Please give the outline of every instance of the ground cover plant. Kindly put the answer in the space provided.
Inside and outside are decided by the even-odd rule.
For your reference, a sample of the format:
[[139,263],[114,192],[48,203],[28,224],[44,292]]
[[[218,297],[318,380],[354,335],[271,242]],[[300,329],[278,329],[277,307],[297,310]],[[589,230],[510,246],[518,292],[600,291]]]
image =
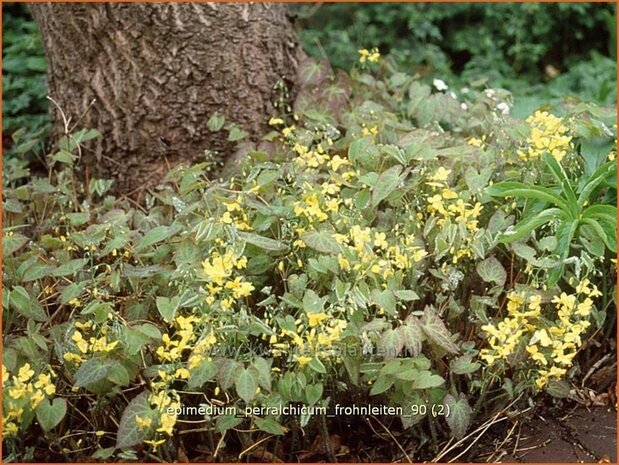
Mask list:
[[[372,47],[359,50],[350,73],[336,72],[324,61],[307,60],[299,68],[300,92],[291,108],[265,117],[272,129],[257,146],[241,145],[244,154],[233,177],[218,179],[209,152],[202,164],[172,168],[164,184],[147,194],[142,204],[111,194],[111,180],[78,178],[81,154],[99,135],[94,127],[68,133],[46,158],[48,175],[35,176],[19,158],[6,159],[3,168],[3,452],[5,461],[172,461],[425,460],[466,454],[462,439],[492,418],[512,417],[541,398],[576,399],[583,376],[612,347],[616,317],[616,111],[585,103],[566,104],[553,114],[541,108],[523,119],[511,116],[512,98],[501,88],[454,93],[442,81],[429,85],[402,71]],[[340,408],[367,405],[397,409],[402,414],[327,415]],[[207,122],[212,132],[231,130],[224,117],[214,113]],[[299,409],[282,415],[281,406]]]

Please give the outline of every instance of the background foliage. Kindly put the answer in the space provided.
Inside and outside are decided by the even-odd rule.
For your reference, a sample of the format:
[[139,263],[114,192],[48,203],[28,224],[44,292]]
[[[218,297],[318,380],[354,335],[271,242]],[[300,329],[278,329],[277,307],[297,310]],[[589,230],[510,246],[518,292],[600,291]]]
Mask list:
[[438,77],[454,87],[475,84],[509,89],[518,98],[515,113],[523,117],[542,102],[550,104],[571,94],[592,102],[611,103],[617,99],[614,81],[616,29],[615,8],[613,4],[566,3],[493,4],[469,3],[460,4],[394,3],[363,4],[345,3],[298,6],[296,11],[300,19],[300,38],[306,50],[315,57],[326,56],[334,66],[348,69],[355,59],[355,52],[360,45],[378,46],[382,54],[389,54],[404,68],[431,78]]

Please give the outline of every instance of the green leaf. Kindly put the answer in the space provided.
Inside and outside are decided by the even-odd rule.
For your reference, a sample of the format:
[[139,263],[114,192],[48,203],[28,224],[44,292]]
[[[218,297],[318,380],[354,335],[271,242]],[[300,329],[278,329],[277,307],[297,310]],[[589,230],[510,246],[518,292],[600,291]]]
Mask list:
[[247,136],[247,132],[246,132],[239,128],[236,124],[232,124],[231,126],[230,124],[229,130],[228,141],[235,142],[241,140]]
[[23,275],[22,281],[27,282],[34,281],[40,279],[49,275],[51,267],[44,263],[38,260],[26,269]]
[[191,370],[191,375],[188,380],[187,385],[189,389],[201,388],[204,384],[206,382],[214,379],[217,374],[218,370],[217,364],[212,360],[205,359],[198,366]]
[[617,222],[617,207],[613,205],[600,205],[596,204],[590,206],[583,211],[582,218],[588,218],[603,219],[609,222]]
[[309,58],[305,58],[300,64],[297,70],[297,74],[300,84],[305,85],[316,85],[321,83],[330,74],[329,63],[325,61],[319,61]]
[[408,323],[398,327],[396,331],[400,334],[404,347],[407,356],[412,357],[418,356],[421,352],[422,347],[422,343],[425,338],[421,328],[418,322],[415,324]]
[[547,393],[554,397],[559,398],[566,398],[570,397],[571,393],[571,388],[568,382],[562,379],[550,379],[544,389]]
[[507,274],[502,264],[493,255],[480,262],[477,264],[476,269],[478,273],[484,281],[489,282],[493,282],[502,287],[505,283],[507,278]]
[[430,340],[448,352],[455,354],[459,352],[458,346],[452,341],[450,333],[442,320],[435,311],[435,310],[430,307],[426,307],[424,314],[421,320],[421,325],[424,332]]
[[381,376],[374,382],[370,391],[370,395],[378,395],[385,392],[390,389],[393,384],[393,379],[389,376]]
[[396,312],[396,299],[393,291],[387,289],[382,291],[374,288],[371,293],[372,302],[376,305],[381,308],[390,315],[394,315]]
[[270,362],[265,359],[261,357],[257,357],[252,361],[252,366],[257,370],[257,376],[258,384],[266,390],[271,391],[271,384],[272,380],[271,375],[271,365],[272,361]]
[[73,139],[79,144],[97,138],[101,136],[100,132],[98,130],[94,129],[83,128],[81,129],[73,135]]
[[350,144],[348,151],[348,158],[354,163],[358,163],[366,167],[371,167],[375,162],[379,155],[378,149],[372,142],[372,136],[367,136],[356,140]]
[[88,261],[87,259],[73,259],[52,271],[51,275],[57,277],[65,276],[69,276],[74,274],[79,271],[82,270]]
[[594,190],[601,184],[612,176],[612,175],[616,170],[616,165],[614,161],[611,161],[600,166],[591,176],[587,181],[585,185],[582,189],[578,197],[578,204],[582,207],[589,198]]
[[116,450],[116,447],[112,446],[112,447],[103,448],[99,449],[95,452],[92,454],[91,459],[102,460],[105,462],[109,462],[105,459],[109,459],[113,454]]
[[461,393],[458,400],[450,394],[445,395],[444,403],[449,411],[446,417],[447,423],[453,435],[456,439],[461,439],[466,433],[471,423],[472,410],[465,395]]
[[329,254],[338,254],[341,250],[340,246],[332,235],[325,231],[310,231],[301,235],[301,239],[307,244],[307,246],[319,252]]
[[36,417],[43,431],[48,432],[57,426],[62,420],[66,414],[67,410],[67,403],[65,399],[61,398],[55,398],[51,403],[48,399],[44,399],[37,407],[35,413],[36,413]]
[[251,402],[255,398],[258,385],[256,378],[256,374],[254,369],[250,367],[245,369],[241,371],[235,383],[236,390],[238,395],[247,403]]
[[411,290],[396,290],[398,291],[394,291],[395,296],[400,300],[405,301],[412,301],[419,300],[420,297],[419,297],[417,293]]
[[216,113],[211,116],[207,122],[207,128],[212,132],[216,132],[222,129],[225,123],[225,118],[224,116],[217,113]]
[[401,332],[391,329],[389,329],[383,333],[377,345],[378,350],[377,355],[382,355],[385,359],[389,359],[397,357],[400,353],[404,347],[404,341]]
[[437,387],[442,385],[446,382],[440,375],[433,374],[429,371],[421,371],[416,379],[413,380],[413,389],[428,389]]
[[511,227],[499,236],[499,241],[503,243],[511,243],[528,237],[531,232],[537,228],[551,221],[562,221],[566,220],[566,214],[561,210],[557,208],[549,208],[520,222],[516,226]]
[[131,380],[131,376],[129,372],[126,367],[119,362],[115,362],[111,367],[107,376],[107,379],[117,385],[122,386],[126,386],[130,384]]
[[216,421],[216,430],[218,433],[222,433],[239,425],[243,420],[243,419],[234,415],[219,415]]
[[569,180],[563,168],[555,158],[548,153],[544,153],[542,158],[555,178],[556,178],[559,183],[566,198],[568,207],[571,215],[576,217],[579,208],[577,202],[577,198]]
[[218,380],[219,384],[222,389],[226,390],[233,386],[238,375],[243,368],[243,366],[239,361],[228,359],[226,359],[221,362],[219,369],[218,376]]
[[50,157],[53,161],[63,163],[72,166],[75,162],[77,160],[77,156],[65,150],[61,150],[50,156],[52,157]]
[[326,374],[327,372],[326,368],[322,362],[318,357],[313,357],[309,363],[308,366],[314,371],[322,374]]
[[329,296],[319,297],[317,293],[311,289],[307,289],[304,295],[303,300],[303,308],[306,313],[319,313],[324,310],[324,306]]
[[288,430],[277,422],[275,419],[266,417],[268,418],[255,418],[254,421],[257,427],[261,430],[271,434],[277,435],[281,435],[285,434]]
[[109,361],[104,361],[98,358],[92,358],[83,363],[79,368],[75,374],[75,386],[80,387],[84,387],[91,384],[96,383],[106,378],[112,367],[113,362]]
[[173,234],[175,233],[175,230],[168,226],[157,226],[146,233],[141,242],[137,245],[136,249],[143,249],[149,246],[157,243],[169,238]]
[[21,248],[28,242],[28,238],[22,234],[18,233],[13,233],[11,236],[3,235],[2,244],[2,253],[3,257],[7,257],[11,255],[17,251]]
[[534,199],[553,204],[567,213],[570,209],[566,201],[550,189],[545,187],[528,185],[518,182],[501,182],[486,188],[485,192],[489,195],[496,197],[517,197]]
[[480,364],[476,362],[472,362],[472,357],[469,355],[464,355],[459,357],[451,362],[451,371],[455,374],[461,375],[466,374],[472,373],[476,371],[480,368]]
[[179,307],[181,297],[177,296],[170,298],[158,296],[156,299],[156,306],[158,311],[166,323],[171,323],[174,319],[175,315]]
[[604,243],[608,249],[612,252],[617,253],[616,221],[614,227],[604,228],[601,223],[591,218],[585,218],[580,221],[584,224],[591,226],[595,232]]
[[284,252],[288,250],[288,246],[284,242],[277,240],[258,235],[253,233],[242,232],[238,232],[239,237],[246,242],[262,249],[270,251],[279,252]]
[[380,174],[376,183],[372,188],[372,200],[371,205],[375,207],[395,190],[404,177],[401,176],[402,169],[402,165],[395,165]]
[[156,422],[157,413],[152,408],[148,400],[150,392],[145,390],[129,402],[122,414],[117,435],[116,448],[120,449],[133,447],[142,443],[151,433],[149,428],[140,428],[136,420],[136,415],[145,420],[150,419]]
[[36,321],[43,322],[47,320],[48,316],[37,300],[30,296],[27,290],[21,286],[15,286],[9,294],[9,303],[15,310],[27,318]]
[[72,283],[65,287],[62,291],[60,301],[61,304],[66,305],[70,301],[75,298],[77,298],[81,295],[85,288],[88,283],[84,281],[77,283]]
[[316,384],[311,384],[307,386],[305,390],[306,398],[308,405],[313,405],[317,403],[322,397],[323,391],[323,383],[318,383]]
[[66,215],[71,225],[75,226],[79,226],[84,224],[89,221],[90,215],[88,212],[78,212],[74,213],[69,213]]

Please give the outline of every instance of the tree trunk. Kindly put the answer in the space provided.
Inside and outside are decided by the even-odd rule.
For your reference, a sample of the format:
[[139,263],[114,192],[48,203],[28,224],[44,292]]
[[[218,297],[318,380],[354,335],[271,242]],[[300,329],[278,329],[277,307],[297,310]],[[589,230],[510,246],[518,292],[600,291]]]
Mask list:
[[[227,140],[228,131],[210,132],[206,123],[214,113],[226,116],[226,122],[235,122],[254,139],[265,130],[266,121],[274,112],[272,103],[279,97],[272,87],[282,77],[292,86],[301,52],[284,5],[261,3],[244,4],[212,3],[33,3],[30,7],[41,32],[47,55],[49,94],[76,127],[97,128],[103,135],[84,155],[84,165],[90,176],[115,178],[117,191],[128,193],[157,183],[174,164],[204,160],[204,149],[215,150],[222,158],[230,154],[234,145]],[[56,106],[51,104],[55,138],[64,133],[63,119]]]

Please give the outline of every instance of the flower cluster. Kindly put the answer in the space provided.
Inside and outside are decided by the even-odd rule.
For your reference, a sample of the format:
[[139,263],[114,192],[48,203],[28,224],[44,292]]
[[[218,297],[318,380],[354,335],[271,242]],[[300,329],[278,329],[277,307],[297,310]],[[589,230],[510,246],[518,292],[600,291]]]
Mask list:
[[423,260],[428,254],[424,248],[418,245],[414,236],[403,232],[396,226],[392,243],[386,233],[367,227],[363,228],[357,225],[352,225],[348,235],[340,234],[335,235],[336,240],[344,250],[337,256],[340,269],[346,272],[355,272],[358,279],[370,273],[380,279],[387,279],[398,270],[409,270],[414,264]]
[[17,373],[12,376],[4,365],[2,365],[2,385],[5,396],[5,402],[2,421],[3,427],[3,437],[14,436],[18,433],[21,422],[26,412],[33,412],[42,401],[56,393],[56,387],[51,380],[57,375],[50,369],[49,373],[41,373],[35,376],[35,372],[29,363],[26,363],[17,370]]
[[587,279],[583,279],[576,287],[576,293],[570,294],[563,292],[551,299],[558,318],[548,325],[542,314],[542,297],[539,293],[510,292],[507,297],[507,308],[508,316],[496,325],[490,323],[481,327],[487,335],[489,348],[482,349],[479,356],[490,365],[499,360],[508,358],[522,342],[527,342],[526,351],[530,359],[535,362],[537,375],[535,383],[538,388],[544,387],[551,378],[560,379],[571,365],[578,349],[582,344],[582,335],[590,326],[588,319],[593,308],[593,298],[601,296],[600,290]]
[[225,203],[226,210],[218,220],[222,223],[228,225],[234,224],[239,231],[248,231],[252,228],[248,225],[249,218],[242,205],[242,199],[240,195],[234,200],[232,200]]
[[75,347],[74,351],[67,352],[63,355],[63,359],[67,362],[72,363],[78,366],[83,363],[88,355],[94,355],[98,353],[108,353],[115,349],[118,345],[120,341],[108,341],[107,334],[109,330],[108,326],[103,325],[99,329],[92,321],[80,322],[75,322],[76,329],[71,336],[72,345]]
[[287,321],[268,339],[271,347],[271,352],[274,357],[290,356],[292,361],[303,367],[316,357],[320,359],[327,359],[338,355],[334,348],[335,344],[341,340],[342,334],[348,324],[346,320],[337,316],[345,311],[341,308],[318,312],[308,312],[293,322]]
[[363,64],[369,62],[375,63],[379,61],[380,55],[378,48],[374,47],[369,51],[366,49],[362,49],[358,50],[359,56],[359,62]]
[[243,269],[247,266],[247,258],[243,256],[238,256],[233,250],[228,250],[222,255],[216,250],[211,253],[210,257],[202,263],[203,270],[203,274],[207,281],[207,286],[208,295],[206,299],[207,304],[212,305],[217,301],[222,309],[229,310],[235,302],[242,298],[249,296],[254,289],[254,287],[251,283],[246,281],[240,276],[232,277],[235,271]]
[[[473,258],[472,245],[477,238],[475,234],[479,229],[479,218],[484,207],[471,195],[465,197],[463,193],[458,193],[451,189],[447,181],[451,171],[440,166],[426,184],[431,187],[433,193],[426,198],[427,203],[426,212],[429,218],[436,218],[436,225],[444,227],[450,224],[461,225],[467,233],[460,245],[452,247],[450,252],[454,265],[464,258]],[[419,217],[423,218],[421,212]]]
[[[151,446],[154,453],[160,445],[165,443],[167,439],[173,435],[173,429],[177,421],[177,417],[176,413],[169,413],[178,411],[180,404],[180,398],[177,392],[173,390],[162,389],[149,395],[148,400],[153,409],[157,427],[150,439],[144,440],[145,443]],[[143,418],[136,414],[135,420],[139,430],[153,430],[153,419],[149,417]],[[163,378],[159,384],[166,386],[169,381],[164,373],[160,371],[160,374]],[[158,388],[157,383],[154,388]]]
[[530,125],[531,131],[530,135],[526,141],[526,146],[517,152],[521,160],[531,160],[539,158],[546,152],[551,154],[559,163],[573,147],[572,137],[569,133],[569,129],[565,124],[562,118],[553,115],[545,111],[537,111],[525,121]]

